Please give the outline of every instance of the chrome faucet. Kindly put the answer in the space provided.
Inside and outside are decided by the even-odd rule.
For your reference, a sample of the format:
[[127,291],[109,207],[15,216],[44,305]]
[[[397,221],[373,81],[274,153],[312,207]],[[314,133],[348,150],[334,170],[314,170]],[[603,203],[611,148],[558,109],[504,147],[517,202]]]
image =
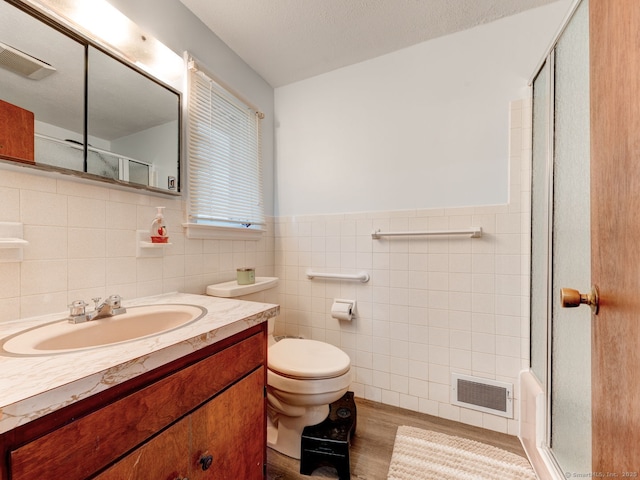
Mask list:
[[126,308],[122,307],[120,295],[110,295],[104,302],[100,303],[100,297],[93,298],[95,306],[94,311],[87,313],[86,310],[87,303],[82,300],[76,300],[69,305],[70,313],[68,318],[69,322],[75,324],[98,319],[105,318],[121,314],[126,312]]

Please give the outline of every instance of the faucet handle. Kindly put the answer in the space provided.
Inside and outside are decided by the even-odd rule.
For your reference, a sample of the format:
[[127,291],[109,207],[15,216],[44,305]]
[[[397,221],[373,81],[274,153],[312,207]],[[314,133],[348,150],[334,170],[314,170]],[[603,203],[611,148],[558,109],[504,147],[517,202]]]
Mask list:
[[121,305],[122,298],[119,294],[115,294],[108,297],[106,303],[110,305],[113,314],[116,315],[126,313],[126,308]]
[[113,308],[120,308],[121,306],[121,300],[122,300],[120,295],[115,294],[108,297],[107,301],[111,306]]
[[70,309],[70,317],[85,315],[86,311],[86,307],[88,304],[82,300],[75,300],[69,305],[68,306]]

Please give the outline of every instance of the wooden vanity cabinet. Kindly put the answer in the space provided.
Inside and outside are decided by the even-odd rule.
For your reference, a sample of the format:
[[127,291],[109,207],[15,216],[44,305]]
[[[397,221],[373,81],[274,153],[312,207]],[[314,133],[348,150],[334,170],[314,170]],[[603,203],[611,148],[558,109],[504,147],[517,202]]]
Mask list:
[[4,453],[0,480],[41,480],[52,479],[79,480],[93,478],[101,480],[142,479],[167,480],[232,479],[255,480],[263,478],[266,453],[265,387],[266,383],[266,322],[173,362],[4,434],[0,439],[0,445]]

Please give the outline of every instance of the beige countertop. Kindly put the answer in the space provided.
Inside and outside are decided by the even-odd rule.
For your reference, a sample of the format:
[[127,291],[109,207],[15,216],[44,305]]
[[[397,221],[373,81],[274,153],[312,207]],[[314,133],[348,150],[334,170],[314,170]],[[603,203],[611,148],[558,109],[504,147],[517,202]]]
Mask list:
[[[125,307],[160,304],[188,304],[201,306],[207,309],[206,315],[197,321],[159,335],[113,345],[50,355],[26,356],[10,356],[0,351],[0,434],[104,390],[114,385],[135,377],[206,346],[210,345],[278,315],[279,305],[191,294],[171,293],[152,297],[148,297],[122,302]],[[26,329],[65,318],[67,313],[61,313],[0,324],[0,339]]]

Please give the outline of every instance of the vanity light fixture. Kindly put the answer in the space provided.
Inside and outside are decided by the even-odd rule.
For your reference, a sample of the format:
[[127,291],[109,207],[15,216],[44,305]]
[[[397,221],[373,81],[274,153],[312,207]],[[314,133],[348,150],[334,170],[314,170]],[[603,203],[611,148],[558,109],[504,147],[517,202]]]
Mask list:
[[25,0],[36,8],[43,9],[50,15],[80,31],[98,43],[118,52],[128,61],[175,88],[182,90],[184,73],[184,61],[181,55],[177,54],[153,37],[145,32],[121,12],[106,1],[101,0]]

